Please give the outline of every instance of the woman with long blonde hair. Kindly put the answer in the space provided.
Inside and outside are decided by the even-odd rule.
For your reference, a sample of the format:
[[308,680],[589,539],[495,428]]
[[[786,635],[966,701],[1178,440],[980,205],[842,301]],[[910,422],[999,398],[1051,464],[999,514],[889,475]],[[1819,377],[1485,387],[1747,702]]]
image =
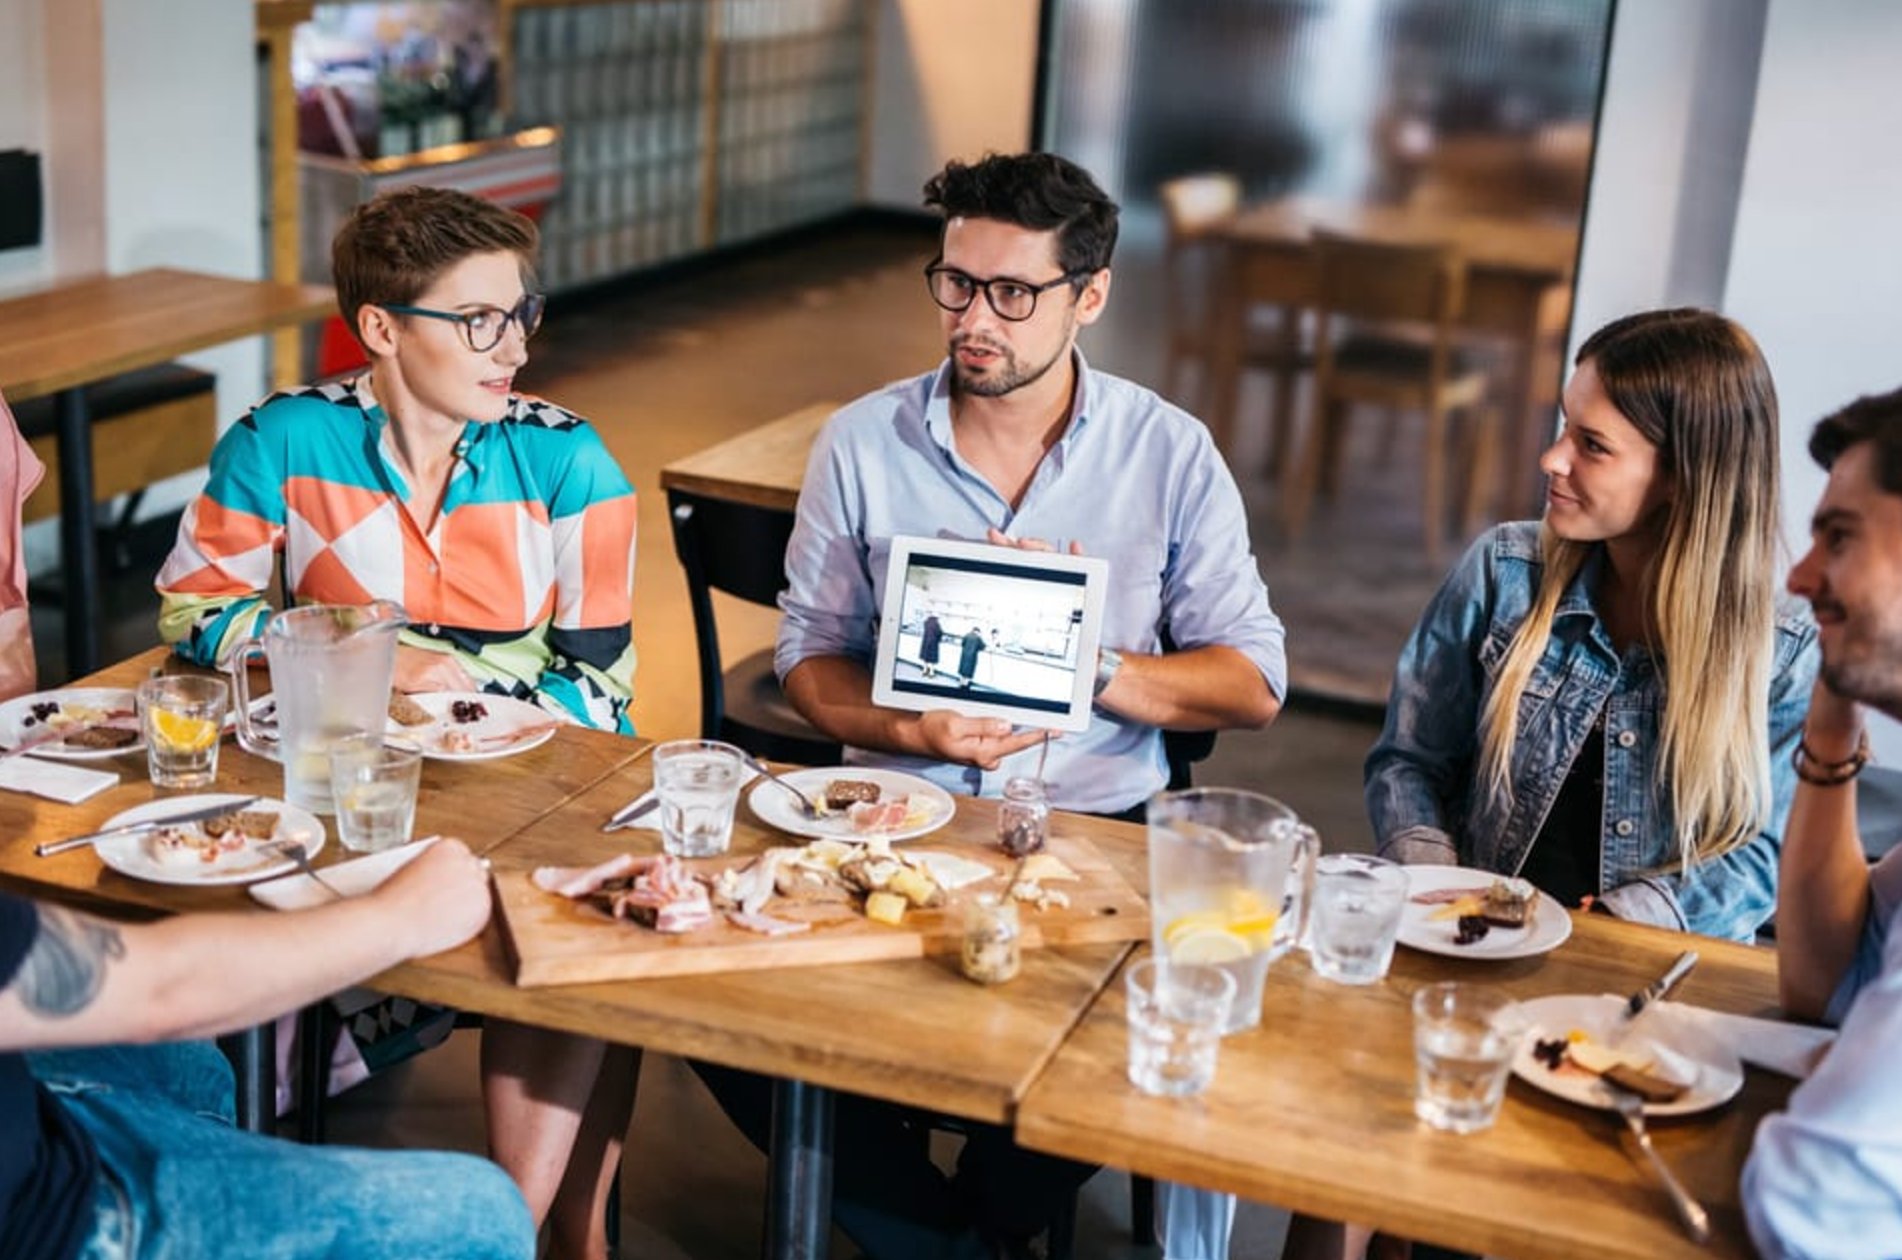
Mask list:
[[1549,480],[1545,520],[1498,525],[1474,544],[1430,604],[1401,654],[1384,731],[1365,764],[1365,795],[1381,853],[1409,863],[1455,863],[1526,878],[1564,902],[1668,927],[1747,940],[1774,909],[1779,841],[1794,787],[1792,761],[1817,664],[1814,625],[1798,602],[1779,598],[1776,565],[1779,520],[1777,406],[1771,375],[1755,342],[1739,325],[1706,310],[1678,309],[1635,314],[1606,325],[1584,343],[1564,393],[1565,428],[1540,461]]

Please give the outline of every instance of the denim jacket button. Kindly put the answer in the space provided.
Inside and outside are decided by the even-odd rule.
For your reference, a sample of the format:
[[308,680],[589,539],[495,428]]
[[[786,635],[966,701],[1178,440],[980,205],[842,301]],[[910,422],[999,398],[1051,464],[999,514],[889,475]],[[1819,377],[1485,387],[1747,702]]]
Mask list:
[[1628,837],[1635,831],[1635,825],[1630,819],[1622,819],[1617,822],[1615,826],[1615,833],[1621,837]]
[[1636,745],[1637,739],[1635,732],[1628,730],[1620,731],[1617,737],[1617,742],[1620,747],[1628,749]]

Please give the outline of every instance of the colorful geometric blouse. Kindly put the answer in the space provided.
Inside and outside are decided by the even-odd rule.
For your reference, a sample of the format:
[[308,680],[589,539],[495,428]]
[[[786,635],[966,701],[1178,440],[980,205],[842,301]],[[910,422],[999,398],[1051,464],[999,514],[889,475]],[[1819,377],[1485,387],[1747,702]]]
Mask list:
[[456,449],[457,460],[433,527],[426,535],[402,506],[410,490],[387,451],[387,416],[370,393],[368,377],[273,394],[227,431],[212,453],[209,485],[185,513],[174,549],[158,576],[161,636],[181,655],[201,665],[221,664],[240,640],[260,629],[272,611],[266,601],[279,556],[295,603],[359,604],[380,598],[400,603],[411,621],[401,640],[415,647],[449,653],[487,690],[526,699],[597,728],[629,732],[635,654],[630,635],[636,504],[633,489],[591,425],[546,401],[513,395],[501,421],[467,423]]

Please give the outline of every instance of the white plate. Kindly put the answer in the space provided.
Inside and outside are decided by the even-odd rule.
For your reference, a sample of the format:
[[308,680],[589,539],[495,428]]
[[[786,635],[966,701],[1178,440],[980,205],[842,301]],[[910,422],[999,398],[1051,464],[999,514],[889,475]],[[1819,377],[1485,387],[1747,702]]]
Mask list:
[[[831,768],[806,768],[783,773],[779,776],[817,802],[822,801],[827,782],[838,779],[852,779],[876,783],[881,789],[881,800],[903,794],[927,798],[934,805],[933,813],[921,824],[895,832],[875,834],[888,841],[900,841],[925,835],[945,825],[956,812],[952,796],[931,782],[904,772],[853,766]],[[747,798],[753,813],[768,825],[798,836],[866,840],[874,835],[855,831],[845,814],[814,820],[805,818],[792,794],[763,776],[753,786]]]
[[[1725,1103],[1738,1092],[1743,1082],[1743,1065],[1728,1045],[1691,1021],[1679,1017],[1667,1004],[1656,1004],[1642,1016],[1632,1036],[1631,1046],[1653,1046],[1669,1065],[1692,1080],[1684,1095],[1669,1102],[1646,1103],[1644,1111],[1649,1116],[1675,1116],[1697,1113]],[[1530,1025],[1511,1063],[1513,1073],[1531,1085],[1574,1103],[1613,1111],[1610,1092],[1597,1076],[1571,1069],[1555,1072],[1533,1056],[1533,1046],[1540,1039],[1564,1038],[1571,1029],[1580,1029],[1602,1040],[1613,1026],[1625,1000],[1612,995],[1558,995],[1520,1002],[1518,1007]]]
[[[261,840],[211,862],[188,867],[161,864],[150,853],[151,831],[101,841],[93,847],[106,866],[133,878],[174,885],[220,885],[245,883],[297,870],[295,863],[282,855],[262,856],[256,850],[273,841]],[[276,812],[280,817],[271,840],[302,839],[308,855],[314,857],[323,847],[326,837],[322,823],[309,812],[274,798],[260,798],[243,809]],[[125,811],[102,823],[99,830],[185,812],[226,802],[235,804],[249,799],[239,794],[219,793],[161,798]]]
[[[490,748],[480,747],[480,740],[508,735],[529,727],[562,722],[560,717],[533,704],[507,696],[476,692],[417,693],[407,697],[433,716],[432,724],[409,727],[390,720],[386,732],[421,746],[425,758],[449,761],[476,761],[508,757],[539,746],[553,736],[553,726],[519,741]],[[487,715],[473,723],[456,723],[450,716],[452,705],[459,700],[482,704]],[[441,740],[451,730],[466,734],[479,742],[474,751],[453,751],[443,748]]]
[[1451,918],[1435,919],[1431,916],[1444,909],[1444,904],[1423,905],[1410,900],[1415,895],[1452,888],[1486,889],[1497,876],[1483,870],[1443,865],[1406,865],[1410,897],[1404,908],[1397,942],[1422,951],[1463,959],[1496,960],[1529,957],[1548,952],[1568,939],[1573,928],[1570,916],[1558,900],[1540,891],[1532,923],[1520,929],[1492,925],[1486,937],[1469,945],[1456,945],[1457,919]]
[[[44,732],[45,727],[38,722],[26,726],[35,704],[58,703],[62,708],[77,707],[86,709],[136,711],[136,696],[132,690],[101,688],[69,688],[36,693],[19,697],[0,705],[0,743],[9,749]],[[134,742],[111,749],[66,748],[59,740],[35,747],[31,755],[73,761],[96,761],[144,751],[145,744],[141,733]],[[136,731],[136,716],[131,720]]]

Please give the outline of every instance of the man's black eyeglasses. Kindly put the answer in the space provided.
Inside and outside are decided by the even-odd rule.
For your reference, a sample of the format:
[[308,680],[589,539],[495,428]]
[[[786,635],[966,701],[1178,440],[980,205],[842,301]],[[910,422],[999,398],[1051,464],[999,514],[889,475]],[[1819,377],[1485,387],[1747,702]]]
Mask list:
[[524,341],[533,336],[540,324],[546,305],[546,296],[537,294],[526,294],[511,311],[493,307],[482,307],[465,311],[445,311],[406,305],[386,305],[382,308],[393,313],[419,316],[453,322],[459,325],[463,339],[470,350],[477,353],[484,353],[495,348],[503,339],[511,322],[519,325]]
[[925,269],[928,288],[934,301],[946,311],[961,312],[969,308],[980,289],[993,311],[1002,319],[1014,322],[1026,321],[1034,314],[1039,295],[1062,285],[1071,284],[1091,274],[1091,270],[1071,271],[1040,285],[1009,278],[978,279],[954,268],[934,262]]

